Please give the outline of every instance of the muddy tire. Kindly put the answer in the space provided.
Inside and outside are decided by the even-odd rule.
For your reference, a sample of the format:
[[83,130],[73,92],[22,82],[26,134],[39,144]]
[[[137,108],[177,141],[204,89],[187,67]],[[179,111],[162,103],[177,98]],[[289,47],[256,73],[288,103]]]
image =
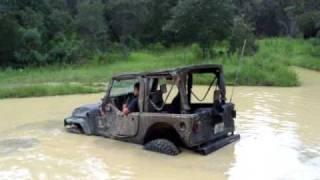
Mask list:
[[72,124],[72,125],[67,128],[67,131],[71,133],[78,134],[83,134],[84,133],[82,129],[79,125]]
[[156,139],[149,142],[144,145],[144,149],[151,151],[157,152],[160,153],[174,156],[177,155],[181,152],[177,146],[172,142],[166,139]]

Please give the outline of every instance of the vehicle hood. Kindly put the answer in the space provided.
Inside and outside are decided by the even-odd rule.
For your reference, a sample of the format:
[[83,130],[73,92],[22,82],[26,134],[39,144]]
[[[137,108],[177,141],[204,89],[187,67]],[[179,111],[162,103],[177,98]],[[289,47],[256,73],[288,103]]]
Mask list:
[[91,111],[98,110],[100,108],[101,104],[102,103],[97,103],[95,104],[89,104],[81,106],[75,109],[72,113],[72,117],[86,117],[89,112]]

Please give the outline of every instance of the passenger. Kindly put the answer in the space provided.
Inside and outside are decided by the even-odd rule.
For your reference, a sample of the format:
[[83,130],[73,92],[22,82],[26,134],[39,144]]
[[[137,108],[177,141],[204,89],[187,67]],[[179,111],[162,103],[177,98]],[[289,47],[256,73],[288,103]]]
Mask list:
[[139,91],[140,87],[139,83],[135,83],[134,87],[134,91],[133,94],[134,96],[131,100],[130,99],[128,103],[123,105],[123,107],[122,111],[125,115],[129,115],[128,114],[133,112],[137,112],[139,111],[139,107],[138,103],[139,99]]

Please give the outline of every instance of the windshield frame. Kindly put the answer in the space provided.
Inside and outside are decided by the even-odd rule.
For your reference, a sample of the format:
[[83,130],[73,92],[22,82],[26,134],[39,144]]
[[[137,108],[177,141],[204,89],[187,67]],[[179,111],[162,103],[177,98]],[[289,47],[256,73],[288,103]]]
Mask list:
[[[134,88],[133,88],[135,83],[139,82],[140,84],[139,79],[140,78],[133,78],[129,79],[115,80],[112,80],[111,85],[109,88],[108,93],[108,97],[112,98],[115,97],[131,93],[133,93]],[[112,94],[112,90],[113,90],[118,87],[115,87],[115,83],[121,82],[125,81],[133,81],[133,83],[129,85],[131,86],[129,87],[129,86],[125,88],[128,88],[132,88],[132,92],[128,91],[129,92],[120,93],[116,95],[110,95]]]

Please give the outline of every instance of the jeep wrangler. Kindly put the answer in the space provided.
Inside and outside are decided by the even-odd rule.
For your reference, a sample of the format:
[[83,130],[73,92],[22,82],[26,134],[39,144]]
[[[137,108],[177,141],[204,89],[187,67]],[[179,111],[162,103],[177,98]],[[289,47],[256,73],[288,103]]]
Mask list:
[[[240,139],[240,135],[234,133],[235,129],[234,121],[236,114],[234,104],[226,101],[226,91],[222,65],[210,65],[198,65],[156,72],[136,73],[114,76],[109,83],[104,97],[101,102],[76,108],[72,113],[72,115],[64,120],[64,125],[69,132],[80,133],[87,135],[95,135],[143,145],[145,149],[170,155],[178,155],[181,147],[192,150],[201,154],[206,155],[228,144]],[[122,113],[123,104],[133,97],[133,85],[139,82],[138,111],[127,114]],[[204,82],[203,79],[211,81],[202,97],[195,90],[194,86],[199,82]]]

